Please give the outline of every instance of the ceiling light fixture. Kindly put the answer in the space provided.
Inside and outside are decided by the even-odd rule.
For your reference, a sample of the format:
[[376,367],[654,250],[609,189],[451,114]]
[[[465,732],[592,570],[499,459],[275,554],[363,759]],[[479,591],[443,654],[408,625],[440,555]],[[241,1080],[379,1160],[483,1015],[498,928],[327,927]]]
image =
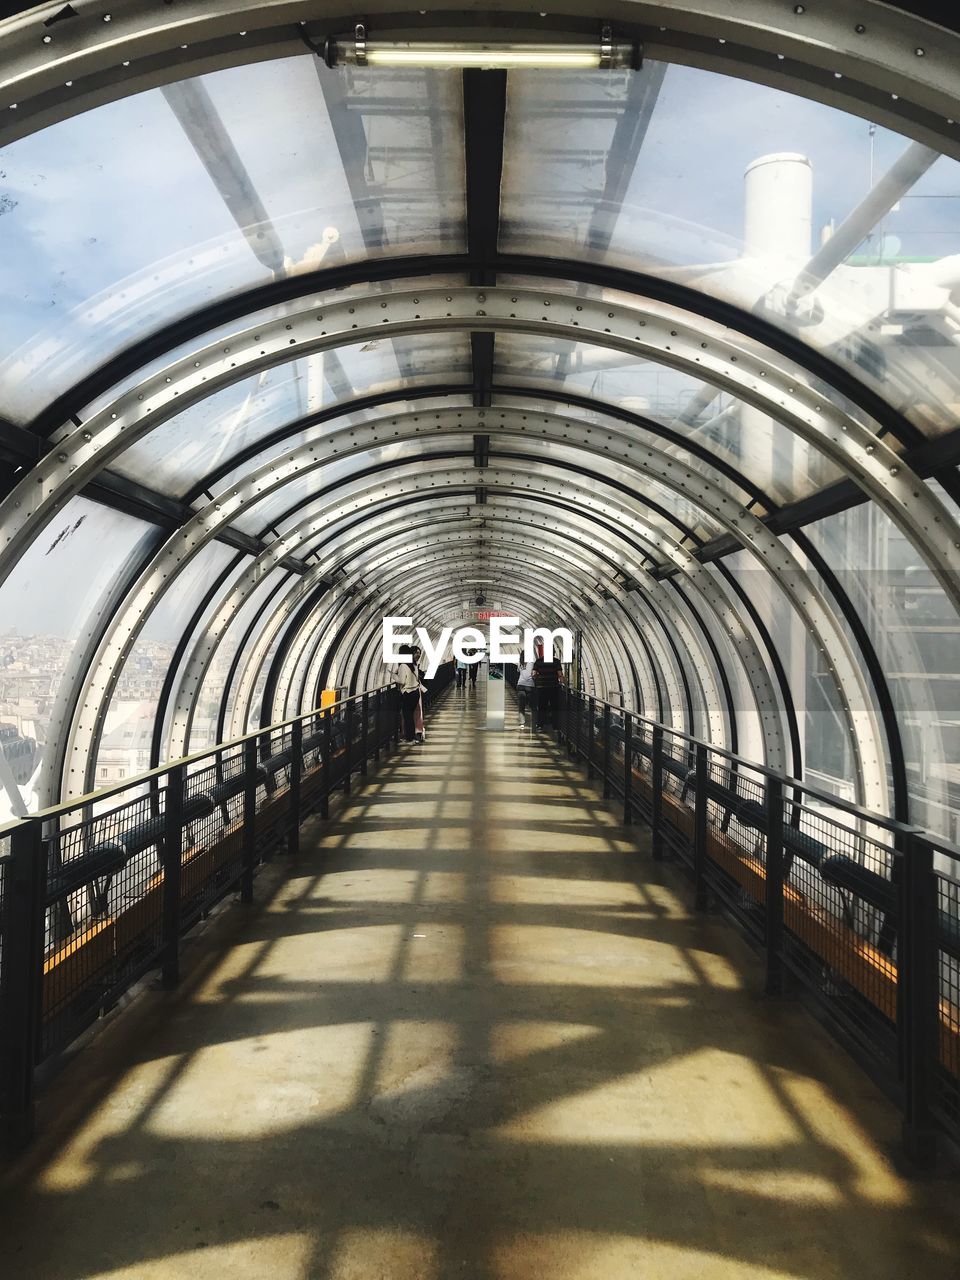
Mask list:
[[608,70],[640,69],[641,46],[635,40],[614,40],[610,25],[604,23],[598,37],[566,42],[501,42],[493,40],[381,40],[368,38],[365,23],[357,22],[352,36],[339,36],[326,40],[321,48],[310,43],[330,67],[345,66],[393,68],[483,69]]

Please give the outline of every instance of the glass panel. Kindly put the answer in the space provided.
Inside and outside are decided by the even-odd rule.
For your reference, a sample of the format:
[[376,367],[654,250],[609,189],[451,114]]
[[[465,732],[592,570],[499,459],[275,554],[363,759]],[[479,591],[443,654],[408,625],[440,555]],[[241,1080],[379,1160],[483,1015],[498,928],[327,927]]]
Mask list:
[[0,150],[0,202],[4,231],[0,276],[0,387],[7,415],[23,419],[140,335],[227,294],[320,265],[332,244],[339,258],[357,259],[373,253],[459,250],[464,244],[461,76],[451,71],[362,72],[329,70],[311,55],[236,67],[105,105]]
[[910,820],[954,841],[960,836],[960,776],[956,762],[960,756],[960,682],[957,671],[957,655],[960,650],[960,617],[915,550],[884,513],[870,503],[810,525],[804,530],[836,573],[859,611],[875,645],[897,710],[907,762]]
[[[192,633],[185,647],[172,684],[173,693],[168,701],[163,729],[161,762],[173,759],[170,741],[173,717],[176,707],[176,694],[191,658],[194,647],[204,635],[205,631],[219,610],[219,603],[227,592],[247,573],[253,561],[251,556],[239,555],[235,567],[228,572],[223,580],[219,581],[214,577],[204,583],[204,592],[215,586],[211,598]],[[199,605],[199,597],[195,603]]]
[[[492,401],[493,407],[559,416],[572,421],[600,427],[606,432],[623,436],[641,446],[653,447],[669,454],[685,466],[705,476],[743,504],[750,503],[749,491],[699,457],[684,449],[673,445],[655,433],[616,418],[602,412],[575,406],[569,406],[533,397],[494,395]],[[705,435],[698,437],[698,443],[716,453],[720,453]]]
[[600,409],[605,402],[662,423],[699,442],[733,466],[779,504],[807,495],[839,477],[839,469],[784,427],[760,411],[686,373],[652,361],[640,360],[620,353],[541,335],[499,334],[496,345],[497,383],[504,385],[566,391],[597,400]]
[[176,646],[209,584],[221,575],[236,555],[235,551],[221,544],[209,543],[200,550],[180,573],[156,606],[125,661],[106,716],[96,764],[96,781],[98,788],[149,769],[153,730],[163,683]]
[[[381,466],[380,482],[387,483],[393,478],[390,464],[400,467],[428,454],[450,455],[450,464],[443,457],[429,463],[431,476],[436,480],[438,490],[442,495],[443,471],[451,464],[472,465],[473,451],[470,436],[444,442],[439,440],[413,441],[366,451],[324,466],[320,471],[293,483],[243,514],[235,523],[243,529],[262,527],[263,515],[287,509],[298,499],[316,492],[319,505],[333,501],[334,495],[322,496],[323,490],[334,485],[344,485],[340,494],[345,508],[358,487],[366,487],[374,483],[378,477],[363,478],[351,484],[349,477],[366,467]],[[283,536],[301,523],[309,513],[305,508],[270,526]],[[415,470],[407,468],[408,475],[416,475]]]
[[[846,722],[834,679],[829,673],[818,648],[783,590],[766,569],[746,550],[725,558],[725,566],[735,577],[757,610],[783,663],[797,714],[804,765],[804,780],[853,801],[857,799],[852,780],[855,774]],[[857,690],[849,690],[849,704],[859,710]]]
[[[272,614],[272,606],[282,598],[284,586],[292,584],[293,576],[282,570],[273,570],[251,593],[230,624],[215,652],[200,689],[193,721],[189,747],[191,754],[219,741],[218,720],[232,664],[241,646],[254,643],[257,635]],[[249,640],[245,640],[247,629],[252,623],[256,624]],[[229,725],[229,713],[224,720],[225,727]]]
[[647,62],[640,74],[604,78],[513,72],[509,78],[501,247],[508,251],[582,256],[676,280],[764,315],[859,373],[926,431],[952,427],[960,402],[960,361],[951,300],[960,241],[955,202],[960,196],[960,164],[913,146],[909,160],[917,179],[881,220],[865,219],[837,267],[825,266],[822,284],[804,273],[817,247],[828,239],[910,144],[901,136],[822,104],[772,88],[693,68]]
[[390,402],[372,409],[349,413],[279,440],[227,473],[219,480],[209,486],[209,492],[215,497],[225,491],[253,470],[272,460],[292,451],[301,445],[322,438],[332,430],[404,413],[416,413],[425,411],[442,412],[470,407],[473,403],[471,395],[439,397],[435,399]]
[[64,683],[74,651],[81,647],[118,582],[123,582],[147,553],[155,527],[80,497],[71,500],[25,553],[0,589],[0,745],[11,771],[0,789],[0,823],[15,815],[21,803],[31,812],[60,798],[49,790],[40,795],[41,767],[54,744],[50,742],[51,725],[57,724],[57,736],[73,690]]
[[[680,493],[645,475],[642,470],[599,455],[587,454],[575,447],[532,437],[528,437],[513,447],[544,461],[536,464],[541,467],[550,462],[555,463],[548,473],[562,482],[565,476],[590,488],[597,487],[598,482],[590,476],[581,474],[586,470],[600,477],[608,477],[618,485],[626,487],[627,493],[612,491],[610,495],[615,502],[634,495],[644,505],[643,518],[677,542],[692,534],[698,541],[706,541],[721,534],[723,529],[719,522]],[[491,460],[495,463],[498,450],[495,436],[491,444]],[[511,442],[504,442],[503,449],[511,449]]]
[[[301,298],[264,308],[208,330],[190,340],[174,346],[111,386],[107,391],[82,407],[78,415],[84,420],[106,407],[121,394],[130,390],[174,364],[190,358],[210,346],[227,345],[240,333],[306,311],[348,301],[352,298],[381,297],[392,292],[414,290],[419,281],[400,279],[393,281],[374,281],[322,291],[312,291]],[[446,276],[430,276],[430,287],[455,287],[466,283],[466,277]],[[398,338],[393,340],[397,347],[414,342],[414,338]]]
[[127,449],[114,463],[114,469],[140,482],[182,495],[240,450],[307,415],[362,395],[432,383],[468,382],[470,374],[469,349],[465,335],[435,335],[427,355],[415,360],[410,352],[387,340],[370,342],[361,347],[348,347],[280,365],[234,384],[193,405]]

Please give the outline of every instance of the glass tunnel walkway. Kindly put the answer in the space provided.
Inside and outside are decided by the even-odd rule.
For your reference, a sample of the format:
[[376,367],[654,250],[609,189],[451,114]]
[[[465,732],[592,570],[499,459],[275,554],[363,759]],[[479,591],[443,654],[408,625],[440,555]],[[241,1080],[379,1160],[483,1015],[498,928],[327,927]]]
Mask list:
[[[64,1213],[67,1237],[84,1237],[84,1195],[151,1200],[155,1171],[101,1154],[130,1142],[189,1169],[243,1145],[252,1171],[269,1133],[327,1144],[312,1168],[335,1197],[320,1245],[282,1216],[297,1197],[256,1191],[264,1237],[305,1250],[304,1274],[368,1273],[365,1248],[428,1257],[447,1280],[467,1211],[504,1215],[508,1175],[530,1192],[529,1214],[477,1252],[478,1274],[577,1267],[561,1238],[564,1218],[619,1265],[644,1238],[651,1269],[710,1263],[816,1277],[891,1270],[908,1245],[934,1276],[955,1247],[937,1224],[938,1188],[900,1181],[887,1157],[955,1179],[960,1114],[960,11],[931,0],[620,0],[409,11],[389,0],[347,14],[322,0],[8,0],[0,15],[0,1141],[37,1172],[19,1205]],[[493,742],[455,702],[446,665],[430,690],[437,731],[418,762],[393,756],[398,694],[381,657],[381,620],[407,616],[433,634],[501,616],[573,632],[555,743]],[[282,984],[341,982],[358,1007],[351,1031],[320,998],[309,1045],[293,1036],[288,1094],[247,1088],[237,1108],[195,1066],[237,1044],[228,1025],[265,1019],[248,1078],[278,1063],[283,1019],[309,1004]],[[141,983],[167,987],[138,1001],[171,1016],[129,1015],[172,1053],[121,1060],[86,1039]],[[466,1203],[426,1226],[402,1191],[402,1150],[417,1153],[409,1184],[453,1204],[434,1131],[458,1147]],[[60,1125],[99,1156],[52,1151],[54,1100],[95,1074],[100,1060],[115,1088]],[[345,1205],[378,1142],[396,1199],[396,1229]],[[789,1220],[795,1271],[778,1239],[745,1253],[743,1220]],[[228,1240],[201,1226],[214,1268],[233,1267],[256,1232]],[[642,1197],[631,1229],[613,1179],[621,1147]],[[403,878],[447,924],[416,938]],[[379,866],[382,855],[419,832],[422,866]],[[138,1276],[166,1263],[129,1243],[116,1265]],[[176,1130],[171,1098],[194,1089],[194,1120],[194,1136]],[[367,859],[371,903],[336,899]],[[337,1059],[329,1095],[308,1104],[310,1073]],[[620,1148],[607,1126],[618,1089],[631,1090]],[[514,765],[548,790],[522,801],[508,789]],[[533,1029],[511,999],[550,990]],[[392,1033],[378,1023],[393,996],[413,1002]],[[577,1152],[588,1184],[581,1198],[563,1183]],[[493,1159],[492,1130],[513,1154],[489,1187]],[[143,1068],[143,1120],[123,1129]],[[423,1107],[423,1144],[404,1145]],[[663,1179],[638,1167],[657,1150]],[[534,1154],[517,1134],[536,1125]]]
[[5,1275],[56,1280],[276,1277],[513,1280],[532,1276],[721,1278],[956,1277],[960,1250],[952,1183],[905,1181],[890,1158],[898,1138],[897,1113],[797,1003],[763,1000],[762,969],[726,923],[691,912],[691,885],[668,864],[653,862],[647,829],[625,825],[583,768],[545,736],[516,730],[513,705],[505,733],[484,732],[484,681],[476,691],[447,691],[428,716],[426,744],[389,753],[353,793],[303,829],[299,857],[263,869],[251,911],[226,910],[187,946],[184,986],[166,998],[149,992],[107,1027],[50,1089],[47,1123],[16,1184],[0,1195],[0,1254]]

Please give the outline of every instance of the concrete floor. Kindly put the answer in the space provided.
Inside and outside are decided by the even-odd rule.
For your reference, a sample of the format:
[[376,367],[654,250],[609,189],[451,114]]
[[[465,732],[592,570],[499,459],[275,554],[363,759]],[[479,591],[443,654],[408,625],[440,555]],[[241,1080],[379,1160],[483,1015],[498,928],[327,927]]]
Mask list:
[[760,966],[723,921],[691,917],[689,887],[674,871],[651,863],[642,831],[622,828],[581,771],[528,731],[484,734],[477,711],[478,694],[451,692],[429,723],[428,744],[395,754],[327,824],[307,827],[301,859],[285,879],[277,866],[257,880],[261,907],[227,910],[187,947],[188,977],[178,994],[147,990],[88,1045],[45,1093],[41,1139],[6,1179],[0,1200],[0,1275],[18,1280],[220,1280],[528,1280],[836,1278],[958,1280],[957,1183],[905,1181],[894,1168],[898,1118],[862,1075],[799,1007],[760,995]]

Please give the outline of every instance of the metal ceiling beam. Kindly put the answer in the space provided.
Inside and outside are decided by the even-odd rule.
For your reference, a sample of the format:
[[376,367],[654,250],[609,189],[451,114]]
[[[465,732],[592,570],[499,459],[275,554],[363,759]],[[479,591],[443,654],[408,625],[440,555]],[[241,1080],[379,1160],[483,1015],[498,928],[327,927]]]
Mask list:
[[500,70],[482,70],[468,69],[463,71],[463,95],[468,255],[477,263],[470,273],[470,282],[478,286],[496,283],[495,268],[485,265],[495,257],[498,250],[506,104],[507,72]]
[[[776,509],[760,519],[776,535],[794,535],[809,525],[866,504],[871,500],[854,481],[845,479],[836,482],[813,494]],[[960,427],[901,455],[903,465],[922,479],[938,479],[953,497],[956,489],[957,468],[960,463]],[[740,549],[740,545],[726,534],[703,545],[695,554],[704,563],[714,562]],[[667,577],[674,572],[672,567],[664,565],[655,570],[656,576]]]
[[[484,265],[495,257],[499,244],[500,204],[503,165],[507,71],[466,69],[463,74],[464,147],[466,171],[466,206],[468,254],[477,265],[469,274],[470,284],[490,287],[496,283],[496,271]],[[495,334],[491,332],[471,332],[474,406],[488,407],[494,368]]]
[[[956,19],[937,14],[938,27],[912,12],[873,0],[841,0],[829,6],[784,4],[781,0],[697,0],[660,0],[654,5],[613,0],[603,5],[579,5],[576,16],[560,15],[549,20],[550,32],[594,30],[600,18],[634,29],[641,22],[647,58],[692,63],[800,93],[956,151],[947,120],[955,115],[957,48]],[[56,24],[52,46],[41,45],[48,5],[33,13],[14,0],[0,29],[0,108],[2,119],[1,145],[103,102],[113,101],[146,88],[254,60],[302,55],[303,45],[297,22],[305,8],[288,0],[183,0],[158,7],[155,0],[114,0],[109,24],[103,23],[101,6],[80,6],[70,21]],[[544,20],[522,0],[504,0],[494,20],[500,27],[544,30]],[[462,24],[483,35],[478,15],[467,8],[444,14],[444,26],[453,35]],[[415,24],[436,31],[436,15],[399,19],[407,31]],[[329,33],[332,12],[322,24],[312,16],[311,31],[319,40]],[[378,29],[397,29],[398,15],[382,14]],[[363,11],[369,21],[377,23],[377,0]],[[347,27],[357,15],[348,12],[341,21]],[[935,0],[917,0],[928,12]]]
[[281,275],[285,266],[283,246],[229,133],[203,81],[197,78],[166,86],[160,90],[254,255],[265,268],[274,275]]

